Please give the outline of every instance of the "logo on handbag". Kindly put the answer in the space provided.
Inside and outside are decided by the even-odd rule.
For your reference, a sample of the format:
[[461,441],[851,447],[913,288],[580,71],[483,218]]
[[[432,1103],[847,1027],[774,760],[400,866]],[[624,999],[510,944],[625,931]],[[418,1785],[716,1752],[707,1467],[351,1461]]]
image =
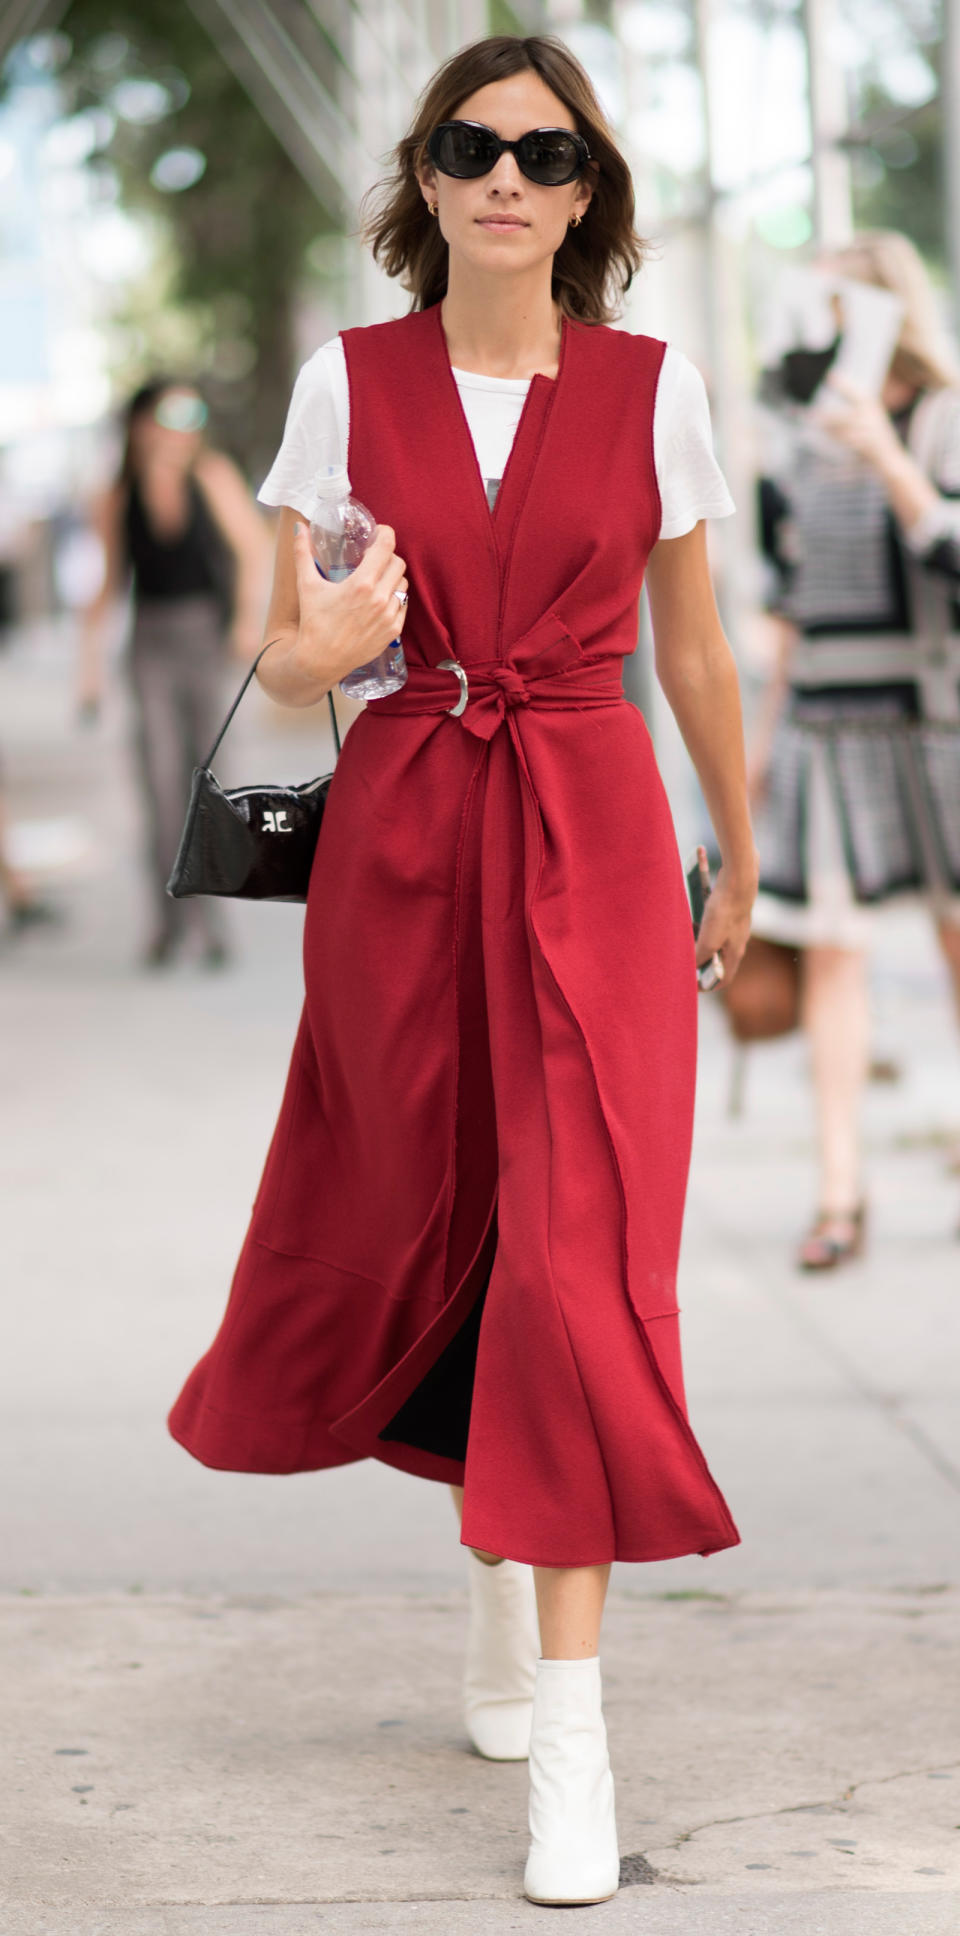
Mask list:
[[292,833],[293,829],[287,823],[287,809],[275,810],[264,810],[263,822],[261,831],[271,833]]

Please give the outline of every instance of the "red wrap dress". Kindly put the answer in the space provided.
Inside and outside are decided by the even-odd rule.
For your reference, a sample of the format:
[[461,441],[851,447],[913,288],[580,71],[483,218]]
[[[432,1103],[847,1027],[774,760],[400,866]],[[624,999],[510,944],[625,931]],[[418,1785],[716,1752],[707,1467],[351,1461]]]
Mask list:
[[[638,593],[661,520],[651,425],[664,343],[651,337],[564,321],[557,379],[534,376],[492,513],[434,308],[343,334],[350,395],[349,473],[355,493],[394,528],[411,586],[404,638],[410,678],[400,693],[367,706],[346,739],[322,823],[304,923],[305,1003],[284,1098],[222,1326],[171,1410],[170,1432],[210,1467],[282,1474],[370,1458],[465,1488],[462,1542],[521,1561],[558,1566],[659,1559],[736,1545],[739,1535],[688,1423],[681,1372],[676,1277],[693,1117],[697,1004],[691,923],[671,817],[643,716],[622,697],[622,659],[636,646]],[[443,1426],[444,1385],[467,1391],[467,1434]]]

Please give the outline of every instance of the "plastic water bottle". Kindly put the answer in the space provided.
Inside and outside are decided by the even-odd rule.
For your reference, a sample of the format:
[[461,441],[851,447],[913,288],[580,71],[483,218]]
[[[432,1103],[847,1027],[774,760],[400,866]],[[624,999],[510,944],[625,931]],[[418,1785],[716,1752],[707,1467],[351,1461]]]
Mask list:
[[[347,469],[341,465],[324,467],[315,479],[315,508],[309,530],[311,544],[318,570],[328,579],[337,582],[347,577],[358,565],[376,535],[376,521],[368,509],[352,495]],[[340,682],[340,690],[349,697],[359,700],[375,700],[399,689],[407,680],[407,668],[401,643],[397,638],[374,659],[347,674]]]

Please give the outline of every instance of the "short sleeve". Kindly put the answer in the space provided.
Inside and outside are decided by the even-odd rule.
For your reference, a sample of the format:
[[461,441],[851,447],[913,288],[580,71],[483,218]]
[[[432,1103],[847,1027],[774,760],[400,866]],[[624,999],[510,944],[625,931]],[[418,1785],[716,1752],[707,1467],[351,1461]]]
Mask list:
[[684,354],[668,344],[661,368],[654,410],[654,455],[662,508],[660,538],[674,538],[691,531],[701,518],[730,516],[736,508],[714,453],[709,405],[703,376]]
[[301,367],[293,388],[281,444],[269,472],[257,494],[259,501],[272,506],[290,506],[309,519],[314,506],[314,481],[320,467],[346,463],[348,443],[348,388],[342,343],[339,336],[322,345]]

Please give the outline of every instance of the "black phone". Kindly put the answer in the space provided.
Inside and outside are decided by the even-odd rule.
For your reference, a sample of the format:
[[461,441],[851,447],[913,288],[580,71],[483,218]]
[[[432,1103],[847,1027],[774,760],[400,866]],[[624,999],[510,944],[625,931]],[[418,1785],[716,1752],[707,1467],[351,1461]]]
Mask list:
[[[700,844],[687,862],[685,870],[692,917],[694,940],[698,937],[706,905],[712,886],[706,849]],[[723,980],[723,963],[719,954],[715,953],[697,968],[698,987],[703,992],[709,992]]]

